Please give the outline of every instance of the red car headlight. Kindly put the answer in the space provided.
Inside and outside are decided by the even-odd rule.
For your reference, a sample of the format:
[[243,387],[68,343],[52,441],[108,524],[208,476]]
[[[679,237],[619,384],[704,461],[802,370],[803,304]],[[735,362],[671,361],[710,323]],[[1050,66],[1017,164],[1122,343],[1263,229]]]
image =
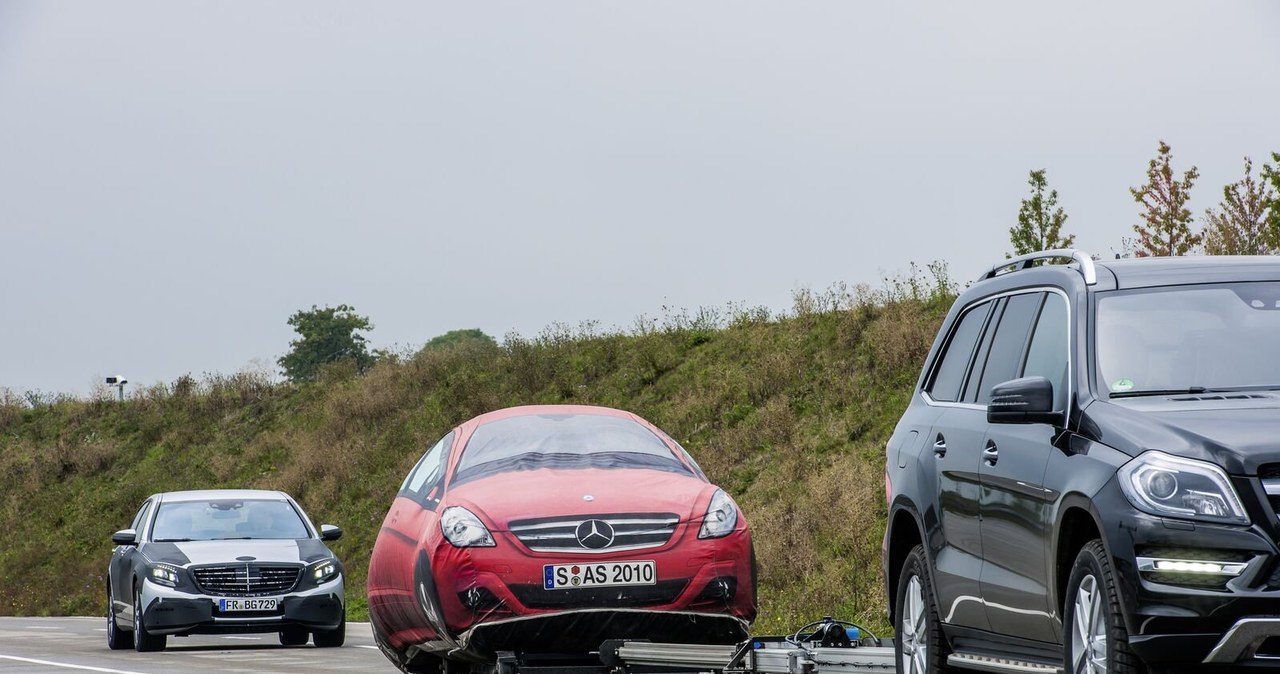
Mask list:
[[454,506],[445,509],[441,516],[440,522],[443,534],[448,541],[456,547],[495,547],[495,542],[489,531],[477,516],[465,508]]
[[725,491],[718,489],[713,496],[710,502],[699,533],[699,538],[717,538],[725,536],[734,531],[738,520],[738,511],[736,505]]

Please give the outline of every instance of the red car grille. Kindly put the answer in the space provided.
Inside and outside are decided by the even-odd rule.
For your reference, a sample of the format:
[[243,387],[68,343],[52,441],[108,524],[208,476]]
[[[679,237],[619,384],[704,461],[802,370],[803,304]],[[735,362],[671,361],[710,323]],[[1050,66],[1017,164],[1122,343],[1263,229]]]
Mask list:
[[513,521],[509,525],[510,531],[529,549],[536,552],[606,553],[659,547],[666,544],[675,532],[680,517],[673,513],[630,513],[622,514],[580,515],[568,517],[535,518]]

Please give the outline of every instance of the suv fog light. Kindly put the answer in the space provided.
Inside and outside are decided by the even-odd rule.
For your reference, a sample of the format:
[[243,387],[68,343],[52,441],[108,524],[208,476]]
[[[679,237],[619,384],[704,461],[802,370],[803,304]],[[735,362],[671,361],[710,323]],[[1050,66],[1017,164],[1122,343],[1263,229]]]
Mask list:
[[1245,563],[1218,561],[1196,560],[1162,559],[1143,557],[1137,557],[1138,571],[1145,572],[1203,574],[1235,577],[1243,573],[1247,565]]

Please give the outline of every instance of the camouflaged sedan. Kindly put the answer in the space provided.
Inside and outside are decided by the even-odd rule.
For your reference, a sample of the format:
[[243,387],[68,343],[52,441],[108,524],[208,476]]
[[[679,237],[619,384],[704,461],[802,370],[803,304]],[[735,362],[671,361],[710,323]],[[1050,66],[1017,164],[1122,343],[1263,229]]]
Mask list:
[[282,645],[303,645],[313,636],[315,647],[341,647],[345,638],[344,566],[324,542],[337,540],[343,532],[333,525],[314,526],[296,502],[283,492],[248,490],[175,491],[153,495],[142,504],[130,527],[112,534],[115,547],[109,566],[107,589],[107,636],[110,649],[164,650],[168,636],[277,632]]

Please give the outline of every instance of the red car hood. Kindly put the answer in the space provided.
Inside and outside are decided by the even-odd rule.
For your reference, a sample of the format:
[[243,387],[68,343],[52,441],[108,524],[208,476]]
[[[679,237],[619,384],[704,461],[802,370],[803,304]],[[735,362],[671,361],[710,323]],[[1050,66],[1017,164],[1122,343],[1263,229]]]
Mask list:
[[449,491],[446,505],[461,505],[475,513],[499,531],[506,531],[510,521],[529,518],[595,514],[668,512],[677,514],[682,522],[695,517],[701,518],[716,487],[692,476],[650,469],[584,469],[562,470],[540,469],[502,473],[466,483]]

